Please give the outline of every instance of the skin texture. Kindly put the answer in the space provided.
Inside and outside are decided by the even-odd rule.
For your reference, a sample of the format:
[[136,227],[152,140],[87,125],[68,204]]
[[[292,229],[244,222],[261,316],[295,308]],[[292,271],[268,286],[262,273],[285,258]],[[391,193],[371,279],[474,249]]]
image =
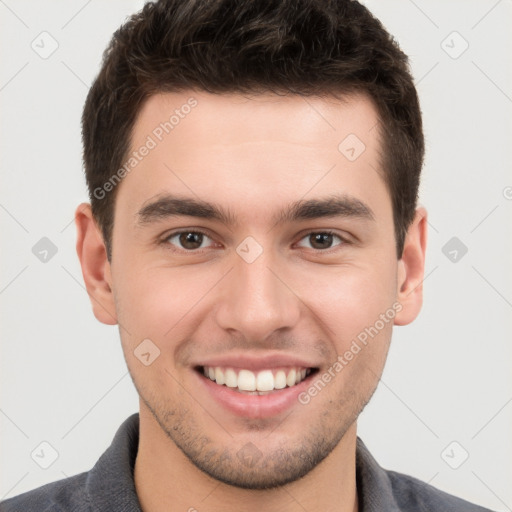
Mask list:
[[[104,243],[87,203],[76,210],[77,249],[95,316],[101,323],[118,324],[126,362],[140,398],[140,442],[135,468],[135,483],[143,511],[205,509],[212,511],[240,510],[241,499],[245,510],[357,511],[355,475],[356,419],[375,390],[384,366],[394,325],[404,325],[414,320],[421,308],[426,239],[426,211],[419,207],[408,233],[402,258],[397,261],[391,199],[380,169],[378,115],[371,101],[364,96],[350,96],[341,101],[324,97],[215,95],[204,92],[190,91],[151,96],[140,112],[133,131],[132,148],[139,148],[170,114],[193,97],[198,103],[137,165],[117,187],[111,263],[107,260]],[[265,419],[236,416],[199,391],[193,363],[213,356],[281,354],[299,356],[324,373],[366,327],[372,326],[394,303],[401,310],[308,404],[297,403],[282,413]],[[330,217],[275,224],[273,215],[294,201],[328,197],[335,192],[360,200],[373,212],[373,220],[356,217]],[[152,223],[141,223],[137,212],[165,193],[213,202],[229,210],[238,223],[229,226],[217,220],[186,217],[163,218]],[[351,133],[364,143],[365,151],[352,162],[337,147]],[[143,339],[151,339],[161,354],[147,367],[133,353]],[[191,252],[177,236],[169,238],[173,231],[196,229],[207,233]],[[264,251],[250,264],[235,249],[250,235]],[[258,449],[259,460],[249,467],[237,454],[250,442]],[[326,245],[315,245],[314,234],[332,230],[335,235]]]

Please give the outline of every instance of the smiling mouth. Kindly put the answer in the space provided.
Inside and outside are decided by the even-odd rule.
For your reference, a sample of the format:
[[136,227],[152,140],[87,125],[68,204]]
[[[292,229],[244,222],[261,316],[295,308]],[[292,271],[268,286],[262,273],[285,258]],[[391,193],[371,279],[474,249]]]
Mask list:
[[218,385],[230,388],[234,391],[244,394],[257,395],[265,395],[278,392],[281,390],[295,386],[307,379],[312,375],[318,372],[319,368],[293,367],[284,367],[260,370],[256,372],[246,369],[237,369],[228,367],[198,366],[194,369],[203,376],[209,379]]

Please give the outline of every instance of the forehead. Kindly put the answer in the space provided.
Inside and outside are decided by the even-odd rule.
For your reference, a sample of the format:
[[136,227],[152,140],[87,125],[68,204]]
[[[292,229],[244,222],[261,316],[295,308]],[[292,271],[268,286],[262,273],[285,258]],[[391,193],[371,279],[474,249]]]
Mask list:
[[227,136],[231,144],[273,140],[304,145],[333,142],[351,133],[357,134],[365,144],[370,143],[377,132],[372,133],[378,121],[378,114],[373,101],[365,94],[352,94],[340,98],[291,95],[282,96],[270,93],[260,94],[212,94],[202,91],[190,91],[178,93],[159,93],[148,98],[139,113],[133,131],[135,138],[152,133],[158,140],[172,134],[177,145],[183,142],[194,143],[192,139],[223,145]]
[[[280,96],[273,94],[246,95],[240,94],[212,94],[200,91],[186,91],[178,93],[157,94],[150,97],[143,106],[133,128],[130,151],[134,165],[122,180],[119,200],[139,209],[149,199],[167,192],[204,199],[215,198],[237,209],[236,204],[258,206],[262,212],[277,200],[285,204],[307,196],[316,197],[334,192],[349,193],[357,198],[370,195],[372,189],[382,192],[384,184],[380,167],[379,117],[373,102],[364,95],[351,95],[340,100],[333,97],[303,97],[296,95]],[[138,154],[137,161],[133,157],[134,152]]]

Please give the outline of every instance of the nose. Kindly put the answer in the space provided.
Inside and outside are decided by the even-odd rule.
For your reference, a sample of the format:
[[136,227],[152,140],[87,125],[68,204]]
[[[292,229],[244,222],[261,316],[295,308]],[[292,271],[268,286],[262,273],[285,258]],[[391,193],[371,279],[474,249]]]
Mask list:
[[223,329],[232,333],[236,331],[249,344],[262,344],[278,330],[291,329],[298,323],[302,304],[301,300],[294,292],[290,277],[290,273],[284,270],[284,265],[280,264],[270,250],[264,250],[256,260],[249,263],[237,254],[234,255],[234,267],[226,277],[219,292],[216,314],[217,324]]

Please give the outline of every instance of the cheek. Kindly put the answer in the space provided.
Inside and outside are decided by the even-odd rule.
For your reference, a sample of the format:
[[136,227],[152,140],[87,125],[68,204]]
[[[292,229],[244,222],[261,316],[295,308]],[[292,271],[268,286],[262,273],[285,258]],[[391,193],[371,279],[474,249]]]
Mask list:
[[120,326],[120,336],[126,362],[138,391],[140,395],[154,404],[161,400],[156,390],[168,389],[178,396],[180,391],[173,378],[175,366],[174,356],[179,337],[183,334],[178,331],[181,326],[180,320],[186,315],[186,301],[180,291],[182,284],[179,280],[169,278],[169,272],[158,272],[145,268],[132,266],[138,271],[128,270],[129,265],[123,268],[117,267],[117,275],[113,274],[117,315]]
[[[230,276],[220,279],[229,269],[229,265],[225,268],[217,264],[205,265],[200,269],[196,266],[167,267],[154,263],[149,265],[127,259],[113,268],[113,276],[119,322],[132,334],[125,339],[132,345],[146,338],[154,339],[161,346],[168,345],[171,340],[179,340],[194,330],[223,299],[230,296],[229,287],[233,285]],[[367,327],[371,327],[392,305],[395,299],[396,261],[386,261],[382,258],[370,258],[365,261],[348,261],[341,266],[328,265],[288,266],[281,269],[282,279],[289,284],[297,298],[284,291],[286,297],[298,301],[304,318],[323,326],[325,338],[331,340],[338,353]]]
[[376,321],[392,307],[396,297],[395,274],[392,263],[386,266],[358,265],[328,271],[318,272],[313,279],[309,278],[310,285],[304,287],[301,295],[309,298],[307,303],[315,313],[329,329],[330,334],[342,343],[356,336],[367,327],[374,325]]
[[176,340],[189,329],[199,313],[203,311],[204,298],[219,279],[217,271],[207,270],[200,272],[185,268],[166,268],[161,266],[143,265],[138,266],[129,263],[122,269],[118,267],[118,277],[115,281],[116,305],[119,322],[125,324],[130,334],[131,343],[139,339],[149,338],[154,340],[160,346],[168,345],[170,340]]

